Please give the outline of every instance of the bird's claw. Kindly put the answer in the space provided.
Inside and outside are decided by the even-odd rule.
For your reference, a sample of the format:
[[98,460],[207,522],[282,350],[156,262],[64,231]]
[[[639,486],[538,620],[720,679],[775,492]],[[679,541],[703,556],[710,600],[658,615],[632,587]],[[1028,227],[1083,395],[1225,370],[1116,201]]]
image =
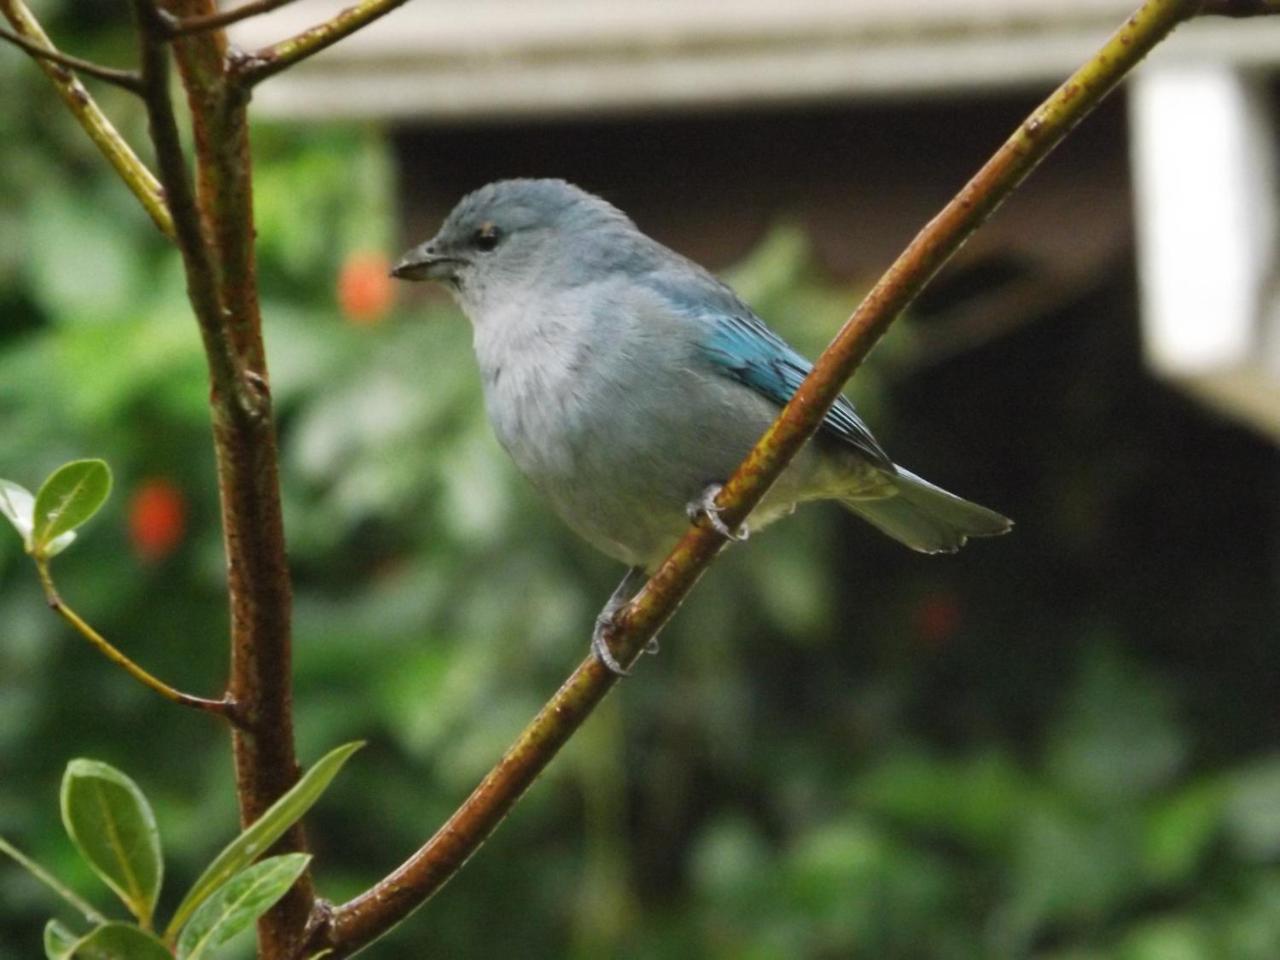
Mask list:
[[619,677],[626,677],[632,674],[630,670],[622,666],[614,656],[605,639],[605,632],[612,620],[612,615],[602,614],[596,621],[591,642],[591,649],[598,660],[611,672]]
[[749,531],[745,523],[739,525],[736,530],[731,528],[722,520],[720,508],[716,505],[716,498],[723,488],[721,484],[711,484],[702,493],[699,498],[688,505],[686,511],[690,520],[696,522],[699,517],[704,517],[713,529],[727,539],[734,542],[743,542],[748,539]]
[[[631,676],[632,670],[623,667],[613,654],[605,639],[605,633],[611,621],[611,617],[602,616],[597,619],[593,633],[591,644],[591,649],[598,660],[611,672],[617,676],[624,677]],[[652,637],[644,644],[643,653],[656,656],[660,649],[657,637]]]
[[[618,677],[625,677],[631,675],[631,670],[624,668],[614,655],[604,636],[612,624],[616,614],[634,598],[646,579],[643,569],[634,566],[628,572],[609,599],[596,619],[591,642],[591,648],[593,653],[603,666]],[[656,654],[659,648],[656,636],[649,638],[643,649],[643,653]]]

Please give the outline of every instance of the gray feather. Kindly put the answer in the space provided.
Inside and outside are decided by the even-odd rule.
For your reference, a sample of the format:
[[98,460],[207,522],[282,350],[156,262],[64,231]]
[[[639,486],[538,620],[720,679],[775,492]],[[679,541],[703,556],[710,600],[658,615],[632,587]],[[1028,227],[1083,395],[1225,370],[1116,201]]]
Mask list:
[[894,539],[916,551],[933,554],[955,552],[971,537],[995,536],[1008,532],[1012,527],[1012,521],[996,512],[947,492],[899,466],[896,473],[887,479],[893,492],[886,496],[871,498],[846,497],[841,500],[843,505]]

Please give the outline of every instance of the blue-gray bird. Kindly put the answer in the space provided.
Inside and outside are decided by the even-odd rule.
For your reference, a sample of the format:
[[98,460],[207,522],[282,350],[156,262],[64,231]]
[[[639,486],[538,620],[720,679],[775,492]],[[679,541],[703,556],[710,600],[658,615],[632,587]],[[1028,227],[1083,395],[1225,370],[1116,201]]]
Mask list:
[[[397,278],[443,282],[472,324],[488,415],[501,444],[569,526],[600,550],[632,567],[599,618],[592,649],[611,671],[624,673],[603,641],[603,625],[636,591],[699,514],[727,535],[744,536],[747,531],[729,531],[715,513],[714,495],[807,375],[812,365],[771,330],[733,291],[703,268],[643,234],[628,217],[608,202],[559,179],[518,179],[491,183],[462,198],[433,238],[409,251],[392,270]],[[749,530],[759,529],[806,501],[833,499],[914,551],[955,552],[968,538],[1003,534],[1012,522],[994,511],[954,496],[893,463],[846,399],[831,408],[814,440],[804,448],[748,518]]]

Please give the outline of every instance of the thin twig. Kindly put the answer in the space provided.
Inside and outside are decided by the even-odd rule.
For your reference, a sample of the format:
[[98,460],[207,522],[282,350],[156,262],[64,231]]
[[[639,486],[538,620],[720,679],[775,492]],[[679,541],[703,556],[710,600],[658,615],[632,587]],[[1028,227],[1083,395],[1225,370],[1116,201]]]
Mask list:
[[1203,0],[1198,13],[1207,16],[1219,16],[1235,18],[1241,18],[1274,15],[1280,14],[1280,0]]
[[37,879],[84,916],[89,923],[99,925],[107,923],[107,918],[86,901],[51,874],[38,863],[27,856],[2,837],[0,837],[0,851],[8,855],[23,867]]
[[[38,64],[50,79],[59,95],[88,135],[139,201],[159,230],[170,239],[174,239],[174,227],[163,190],[155,176],[138,157],[101,110],[80,81],[63,66],[41,58]],[[21,0],[0,0],[0,8],[18,35],[45,49],[54,47],[39,22]]]
[[408,0],[363,0],[328,20],[292,37],[272,45],[244,55],[233,64],[233,76],[243,88],[248,89],[265,79],[317,53],[402,5]]
[[241,389],[240,364],[229,342],[220,334],[224,311],[216,281],[218,273],[197,206],[182,146],[169,88],[169,62],[161,23],[150,0],[132,0],[139,34],[143,99],[146,106],[160,177],[168,198],[178,247],[182,255],[188,284],[188,294],[199,323],[209,364],[213,390],[225,396],[237,396]]
[[212,700],[188,694],[171,687],[148,672],[113,645],[63,602],[52,579],[47,562],[37,561],[37,570],[49,607],[58,614],[110,661],[118,666],[140,683],[173,703],[221,716],[235,723],[238,719],[234,703],[228,699]]
[[[820,422],[853,371],[898,314],[1021,181],[1157,42],[1196,10],[1198,0],[1150,0],[1113,35],[1102,50],[1041,105],[934,220],[925,227],[853,314],[776,420],[716,498],[724,521],[731,529],[743,521]],[[382,935],[436,892],[476,850],[618,678],[590,656],[574,672],[465,802],[428,842],[393,873],[356,898],[334,909],[308,948],[333,948],[333,958],[345,957]],[[609,631],[611,648],[619,662],[628,665],[673,612],[726,541],[707,525],[692,527],[633,602],[616,616]]]
[[0,37],[25,51],[35,58],[51,62],[90,76],[137,94],[141,93],[141,78],[137,72],[108,67],[64,53],[52,48],[41,45],[19,34],[0,27]]
[[253,0],[238,7],[212,14],[200,15],[172,19],[167,25],[170,37],[186,36],[221,28],[251,17],[267,13],[293,2],[295,0]]

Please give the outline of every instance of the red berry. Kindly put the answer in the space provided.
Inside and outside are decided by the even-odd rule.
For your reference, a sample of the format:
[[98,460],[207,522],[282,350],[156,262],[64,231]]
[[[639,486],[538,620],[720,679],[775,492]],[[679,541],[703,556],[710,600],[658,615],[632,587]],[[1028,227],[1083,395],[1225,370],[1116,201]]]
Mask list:
[[959,597],[952,591],[943,589],[924,596],[917,603],[912,613],[913,626],[917,639],[922,645],[937,649],[945,647],[959,629],[963,618],[963,610]]
[[184,537],[186,525],[186,500],[184,494],[170,479],[160,477],[148,479],[139,484],[131,496],[128,512],[129,535],[134,549],[141,559],[148,562],[157,562],[169,556],[179,545]]

